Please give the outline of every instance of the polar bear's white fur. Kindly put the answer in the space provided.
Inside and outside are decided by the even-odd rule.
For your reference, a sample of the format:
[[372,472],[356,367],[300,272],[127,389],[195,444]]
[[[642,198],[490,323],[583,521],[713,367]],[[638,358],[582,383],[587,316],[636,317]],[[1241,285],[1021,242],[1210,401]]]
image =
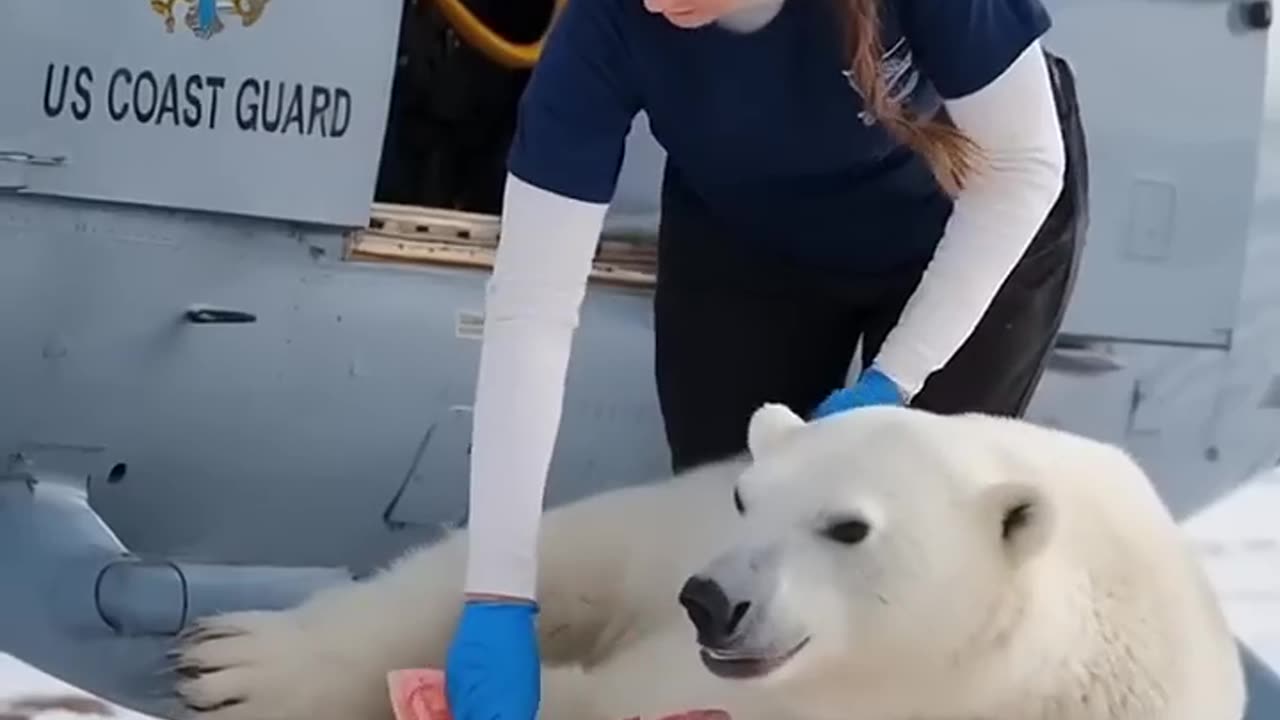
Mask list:
[[[540,548],[540,643],[546,666],[541,716],[550,720],[609,720],[719,707],[738,720],[1238,720],[1243,716],[1244,684],[1239,653],[1209,586],[1173,520],[1138,466],[1117,448],[1020,421],[885,408],[862,409],[807,424],[780,406],[765,406],[753,417],[749,433],[750,459],[705,467],[660,484],[614,490],[547,512]],[[384,720],[389,714],[384,674],[394,668],[442,665],[460,602],[464,539],[460,535],[409,554],[371,580],[323,591],[293,611],[229,613],[199,622],[179,648],[180,695],[207,720]]]

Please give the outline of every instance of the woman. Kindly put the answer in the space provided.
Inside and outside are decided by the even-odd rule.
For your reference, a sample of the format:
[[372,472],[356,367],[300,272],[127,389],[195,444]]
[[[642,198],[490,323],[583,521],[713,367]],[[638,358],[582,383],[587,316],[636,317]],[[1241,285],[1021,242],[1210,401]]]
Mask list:
[[[450,704],[458,720],[533,720],[538,701],[534,552],[545,480],[559,423],[566,370],[578,309],[632,119],[643,108],[668,157],[664,180],[655,312],[656,379],[673,465],[677,470],[742,451],[749,413],[765,401],[784,401],[799,413],[820,416],[873,403],[909,404],[939,412],[1023,413],[1059,326],[1073,275],[1086,191],[1082,138],[1066,72],[1038,46],[1051,20],[1035,0],[571,0],[550,36],[522,101],[504,198],[503,237],[489,291],[475,412],[466,603],[446,666]],[[859,342],[863,368],[849,388],[840,388]]]

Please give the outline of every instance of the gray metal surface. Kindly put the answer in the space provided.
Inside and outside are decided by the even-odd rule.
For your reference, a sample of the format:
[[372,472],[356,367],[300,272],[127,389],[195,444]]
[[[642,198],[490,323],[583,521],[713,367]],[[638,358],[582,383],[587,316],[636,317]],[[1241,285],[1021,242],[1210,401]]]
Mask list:
[[184,23],[184,15],[196,2],[177,2],[172,33],[146,0],[85,3],[80,0],[6,0],[0,36],[0,82],[5,108],[0,114],[0,153],[19,151],[42,157],[64,157],[64,162],[33,165],[0,160],[0,184],[23,184],[30,192],[339,224],[363,224],[367,219],[387,111],[401,2],[266,2],[262,15],[247,28],[224,8],[221,31],[206,40],[196,36]]
[[[236,562],[349,564],[360,570],[464,517],[468,433],[448,432],[472,397],[479,341],[458,317],[481,309],[484,272],[341,262],[337,233],[308,233],[286,225],[25,197],[0,197],[0,228],[9,262],[0,264],[1,394],[17,401],[0,416],[0,453],[21,453],[38,468],[91,476],[90,500],[129,546],[145,551]],[[553,502],[597,488],[658,477],[667,463],[652,383],[647,295],[594,289],[587,303],[570,379],[568,416],[548,493]],[[196,304],[252,313],[256,323],[192,324],[183,313]]]
[[149,560],[130,554],[87,504],[80,478],[11,470],[0,475],[0,547],[5,547],[0,645],[8,653],[93,692],[154,713],[172,716],[180,709],[169,694],[164,655],[174,635],[189,619],[213,612],[239,609],[289,607],[320,587],[349,580],[349,574],[333,568],[280,568],[213,566],[163,559]]
[[1280,716],[1280,679],[1275,668],[1267,665],[1259,659],[1258,655],[1246,646],[1241,646],[1246,676],[1246,682],[1249,693],[1245,720],[1270,720]]

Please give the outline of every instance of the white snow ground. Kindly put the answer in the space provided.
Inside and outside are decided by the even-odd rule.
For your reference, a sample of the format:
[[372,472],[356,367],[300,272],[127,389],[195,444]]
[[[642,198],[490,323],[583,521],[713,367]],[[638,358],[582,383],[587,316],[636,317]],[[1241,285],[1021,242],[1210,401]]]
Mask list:
[[1274,672],[1280,673],[1280,521],[1280,471],[1272,471],[1249,483],[1187,520],[1183,524],[1200,553],[1218,593],[1234,631]]
[[0,718],[28,718],[32,720],[158,720],[151,717],[109,702],[98,699],[86,692],[41,671],[5,653],[0,653]]

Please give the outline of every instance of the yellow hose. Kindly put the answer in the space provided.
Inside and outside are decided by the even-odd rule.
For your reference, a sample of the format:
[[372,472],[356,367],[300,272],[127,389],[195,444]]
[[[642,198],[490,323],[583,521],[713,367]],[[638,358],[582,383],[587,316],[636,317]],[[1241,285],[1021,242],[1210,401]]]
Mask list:
[[525,44],[515,44],[502,37],[486,25],[463,4],[463,0],[435,0],[441,13],[463,40],[499,65],[513,69],[528,69],[536,63],[551,25],[567,0],[554,0],[553,15],[547,29],[539,40]]

